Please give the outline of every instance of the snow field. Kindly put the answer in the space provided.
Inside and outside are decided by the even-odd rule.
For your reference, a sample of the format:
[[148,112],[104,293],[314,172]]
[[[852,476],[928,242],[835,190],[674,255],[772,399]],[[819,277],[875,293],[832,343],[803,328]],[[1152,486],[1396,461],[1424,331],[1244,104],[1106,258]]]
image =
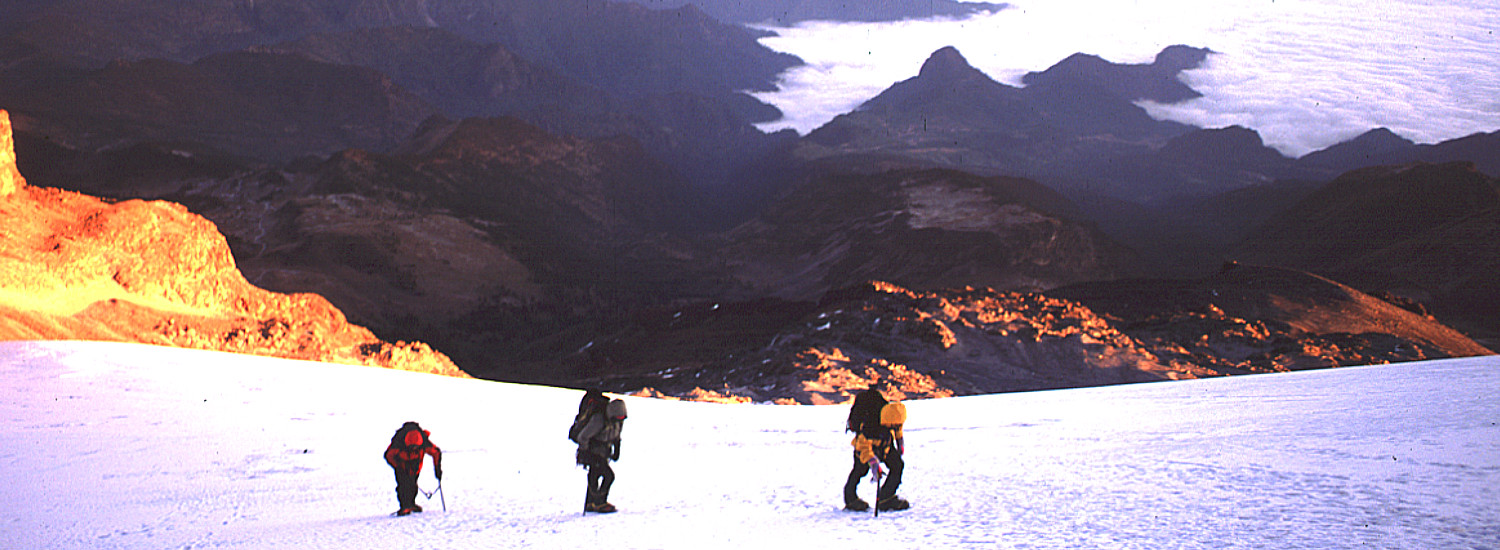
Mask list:
[[[612,500],[621,513],[583,516],[584,475],[564,434],[578,403],[579,391],[139,345],[71,342],[0,342],[0,481],[4,486],[0,538],[13,548],[563,548],[605,545],[615,548],[1500,548],[1500,358],[1490,357],[1286,374],[910,402],[906,479],[901,492],[914,508],[875,517],[841,511],[840,488],[850,465],[849,435],[841,430],[847,408],[689,403],[630,398]],[[395,429],[406,419],[421,422],[444,452],[446,513],[437,496],[423,502],[427,513],[395,519],[394,480],[380,456]],[[421,487],[435,489],[429,464]],[[874,489],[867,480],[860,493],[871,501]]]

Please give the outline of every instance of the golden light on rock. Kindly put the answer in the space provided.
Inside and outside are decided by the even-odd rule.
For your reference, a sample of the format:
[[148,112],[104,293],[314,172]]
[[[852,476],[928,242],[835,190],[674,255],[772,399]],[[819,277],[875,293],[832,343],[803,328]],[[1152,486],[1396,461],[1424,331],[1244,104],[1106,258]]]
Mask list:
[[367,329],[352,324],[329,301],[315,294],[280,294],[252,286],[239,271],[224,236],[212,222],[172,202],[132,200],[112,203],[75,192],[26,185],[16,166],[9,115],[0,110],[0,340],[89,340],[130,342],[379,367],[467,377],[449,358],[421,343],[383,342]]

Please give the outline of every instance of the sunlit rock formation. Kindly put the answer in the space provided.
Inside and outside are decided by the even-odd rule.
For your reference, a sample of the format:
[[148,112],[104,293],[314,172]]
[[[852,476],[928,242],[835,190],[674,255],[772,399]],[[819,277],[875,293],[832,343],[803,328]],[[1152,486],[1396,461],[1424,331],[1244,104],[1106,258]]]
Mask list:
[[238,270],[224,238],[212,223],[174,202],[133,200],[111,203],[83,194],[26,185],[16,167],[8,114],[0,110],[0,278],[0,340],[70,339],[132,342],[372,366],[466,377],[449,358],[420,343],[385,343],[364,328],[350,324],[339,310],[315,294],[277,294],[250,285]]

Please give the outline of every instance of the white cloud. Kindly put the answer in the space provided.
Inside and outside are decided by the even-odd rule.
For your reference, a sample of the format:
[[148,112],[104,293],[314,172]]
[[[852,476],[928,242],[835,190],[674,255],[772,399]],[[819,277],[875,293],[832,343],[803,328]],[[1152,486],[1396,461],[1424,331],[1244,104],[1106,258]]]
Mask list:
[[1092,53],[1118,63],[1145,63],[1166,46],[1180,43],[1219,51],[1204,68],[1187,72],[1183,79],[1206,97],[1182,104],[1147,106],[1154,115],[1206,127],[1241,125],[1258,129],[1269,144],[1295,156],[1324,147],[1376,127],[1387,127],[1418,142],[1433,142],[1500,128],[1500,37],[1496,36],[1500,7],[1482,0],[1445,2],[1416,0],[1371,3],[1354,0],[1229,0],[1209,4],[1171,0],[1101,2],[1094,0],[1015,2],[1016,8],[965,20],[869,24],[806,23],[764,40],[767,47],[800,55],[810,64],[785,74],[781,91],[758,96],[782,109],[788,117],[767,127],[789,127],[805,133],[860,104],[893,83],[913,76],[930,52],[952,44],[977,67],[1004,83],[1018,85],[1021,74],[1044,69],[1075,52]]

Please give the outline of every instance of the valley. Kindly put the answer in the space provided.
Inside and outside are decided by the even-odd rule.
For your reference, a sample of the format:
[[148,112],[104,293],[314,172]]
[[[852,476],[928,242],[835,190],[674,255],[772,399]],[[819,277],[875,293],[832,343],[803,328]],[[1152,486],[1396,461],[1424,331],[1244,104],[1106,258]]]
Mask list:
[[[90,204],[71,211],[110,212],[149,204],[189,223],[191,239],[223,242],[215,277],[240,278],[234,293],[310,296],[320,316],[341,315],[374,346],[420,346],[471,377],[707,400],[837,404],[874,380],[895,380],[910,397],[938,397],[1273,372],[1490,354],[1498,346],[1493,215],[1500,206],[1500,131],[1420,145],[1383,128],[1300,158],[1287,158],[1246,127],[1203,128],[1153,119],[1139,102],[1180,103],[1196,96],[1180,76],[1216,55],[1205,47],[1170,45],[1148,63],[1117,63],[1083,52],[1027,75],[1017,88],[978,71],[955,47],[936,50],[911,76],[805,136],[755,129],[780,113],[751,95],[802,60],[760,46],[757,31],[692,8],[653,9],[617,2],[389,2],[385,10],[346,0],[204,4],[189,14],[152,0],[120,13],[99,0],[17,3],[0,23],[0,106],[13,122],[0,161],[7,221],[16,266],[1,280],[8,339],[112,339],[269,354],[338,345],[294,316],[246,316],[250,329],[207,321],[206,303],[174,297],[207,292],[191,274],[205,262],[179,252],[148,222],[117,222],[109,232],[148,243],[140,251],[106,240],[90,246],[149,267],[139,284],[176,289],[117,313],[89,291],[110,278],[73,277],[74,263],[37,263],[36,239],[79,239],[45,223],[38,204]],[[172,334],[266,333],[267,337],[223,349]],[[34,286],[50,275],[80,306],[57,310]],[[20,329],[45,312],[53,330]]]

